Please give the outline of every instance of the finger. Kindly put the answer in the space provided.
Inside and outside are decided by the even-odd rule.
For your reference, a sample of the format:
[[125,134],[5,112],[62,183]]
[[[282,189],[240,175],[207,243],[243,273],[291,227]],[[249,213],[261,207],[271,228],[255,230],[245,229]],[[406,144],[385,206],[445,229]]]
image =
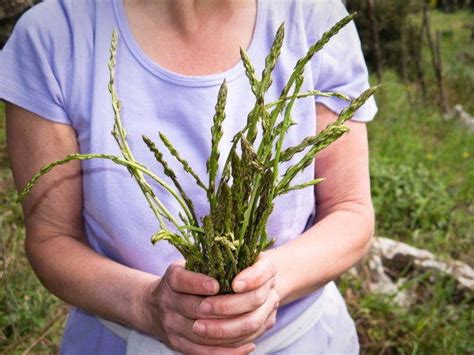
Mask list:
[[234,318],[224,319],[199,319],[194,322],[193,329],[194,333],[203,336],[214,338],[230,339],[255,333],[263,326],[269,315],[275,310],[278,305],[279,299],[276,292],[272,291],[267,300],[263,305],[254,311]]
[[207,316],[206,314],[200,311],[200,306],[204,299],[204,297],[192,295],[184,294],[175,295],[175,296],[170,305],[171,309],[182,316],[188,319],[192,319],[192,320],[200,318],[206,318]]
[[168,306],[177,313],[188,319],[194,320],[198,319],[209,318],[224,318],[224,316],[216,315],[212,315],[211,312],[212,311],[207,304],[203,304],[207,298],[199,296],[184,294],[175,294],[174,293],[175,297],[167,302]]
[[208,318],[216,316],[232,316],[247,313],[255,310],[263,305],[266,301],[270,291],[275,285],[275,278],[271,278],[267,282],[257,289],[247,292],[229,295],[220,295],[203,298],[199,306],[199,313],[207,316],[198,316],[194,319],[201,318]]
[[203,345],[220,346],[232,346],[234,347],[244,345],[252,342],[274,326],[276,322],[277,308],[275,308],[269,315],[261,328],[256,332],[249,335],[245,335],[234,338],[223,339],[197,335],[193,331],[193,320],[183,318],[181,319],[175,319],[173,326],[173,331],[194,343]]
[[231,346],[238,346],[246,344],[252,342],[257,339],[273,327],[276,323],[276,320],[277,310],[276,308],[268,317],[264,324],[264,326],[259,329],[256,333],[249,336],[246,336],[233,339],[224,345]]
[[225,354],[234,355],[249,354],[255,350],[255,344],[249,343],[236,347],[214,346],[196,344],[189,340],[183,337],[177,337],[170,340],[170,344],[173,349],[186,354]]
[[[193,332],[194,319],[189,319],[177,313],[171,311],[163,314],[160,316],[161,326],[167,335],[168,341],[174,337],[182,337],[196,344],[216,346],[230,346],[231,342],[221,339],[213,339],[206,337],[198,335]],[[241,342],[238,346],[250,343],[248,342]]]
[[170,266],[165,274],[164,279],[167,284],[174,292],[197,295],[213,295],[217,294],[219,287],[218,282],[212,278],[203,274],[193,272],[186,270],[182,264],[175,263]]
[[255,289],[261,286],[276,275],[276,269],[272,262],[267,258],[261,257],[255,264],[245,269],[238,274],[235,278],[232,284],[233,291],[238,293],[245,292]]
[[212,346],[237,347],[251,343],[251,340],[245,340],[245,337],[242,337],[230,340],[226,339],[212,338],[198,335],[193,332],[193,320],[185,318],[177,314],[169,314],[171,315],[164,316],[162,321],[165,329],[168,335],[168,341],[172,342],[172,340],[178,337],[183,338],[192,343],[201,345]]

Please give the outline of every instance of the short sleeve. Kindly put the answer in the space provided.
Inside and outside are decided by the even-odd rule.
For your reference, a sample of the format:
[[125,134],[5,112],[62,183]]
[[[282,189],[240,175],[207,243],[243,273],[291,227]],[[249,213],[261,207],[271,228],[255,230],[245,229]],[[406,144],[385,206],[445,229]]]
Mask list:
[[[314,88],[323,91],[334,91],[343,93],[352,98],[356,98],[364,91],[369,88],[368,71],[364,58],[359,37],[353,21],[330,39],[330,40],[320,52],[315,55],[317,56],[313,62]],[[319,7],[313,13],[313,21],[317,22],[316,16],[326,17],[325,24],[318,33],[319,37],[313,39],[313,43],[317,41],[324,32],[330,29],[333,25],[344,17],[349,15],[341,0],[332,0],[317,2]],[[377,107],[374,99],[372,96],[356,113],[353,118],[354,121],[367,122],[373,119],[377,111]],[[346,101],[336,98],[317,97],[315,101],[325,105],[334,112],[338,113],[348,105]]]
[[10,102],[49,120],[66,124],[71,124],[65,106],[64,91],[65,67],[67,63],[68,37],[62,24],[59,3],[55,1],[49,1],[38,5],[27,11],[18,21],[8,41],[0,52],[0,99]]

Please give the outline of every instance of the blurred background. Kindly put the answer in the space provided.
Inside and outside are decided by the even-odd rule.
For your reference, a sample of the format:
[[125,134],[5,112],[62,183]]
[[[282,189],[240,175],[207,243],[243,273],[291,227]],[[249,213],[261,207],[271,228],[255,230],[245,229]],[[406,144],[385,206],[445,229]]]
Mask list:
[[[347,0],[348,10],[359,12],[356,20],[373,85],[380,81],[383,85],[377,96],[379,112],[373,123],[369,124],[371,158],[372,191],[377,218],[376,238],[371,252],[362,263],[337,280],[358,328],[362,353],[373,354],[474,354],[474,206],[474,17],[472,0]],[[24,230],[6,154],[4,104],[0,102],[0,353],[56,353],[66,316],[66,307],[40,285],[27,263],[23,249]],[[0,0],[0,49],[8,38],[10,31],[21,14],[39,0]]]

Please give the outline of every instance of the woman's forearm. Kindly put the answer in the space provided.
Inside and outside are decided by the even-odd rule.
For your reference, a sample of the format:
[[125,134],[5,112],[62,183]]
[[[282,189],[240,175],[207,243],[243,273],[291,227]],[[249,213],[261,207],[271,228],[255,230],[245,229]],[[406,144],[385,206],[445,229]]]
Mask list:
[[[315,177],[323,177],[327,179],[315,188],[315,196],[317,208],[317,223],[296,239],[267,253],[278,270],[277,275],[277,289],[282,300],[281,304],[285,304],[316,290],[345,272],[361,259],[369,249],[374,226],[374,214],[370,194],[370,181],[368,163],[368,146],[367,131],[364,123],[349,121],[345,124],[350,128],[350,132],[315,156]],[[316,104],[317,128],[319,132],[337,119],[337,114],[322,104]]]
[[349,202],[340,206],[320,220],[311,228],[294,240],[278,248],[271,250],[266,253],[278,270],[277,275],[277,289],[282,300],[280,304],[286,304],[323,286],[349,269],[365,255],[369,249],[374,226],[373,208],[369,206],[353,202]]
[[[38,184],[22,202],[25,220],[26,232],[25,248],[32,267],[44,285],[55,294],[68,303],[104,317],[143,330],[145,318],[140,314],[143,294],[148,284],[160,282],[157,277],[121,265],[96,253],[87,245],[84,233],[81,166],[79,162],[72,162],[56,169],[42,178]],[[22,189],[36,172],[43,166],[70,154],[79,152],[76,133],[71,126],[52,122],[13,104],[6,104],[7,144],[10,161],[17,188]]]
[[36,233],[32,239],[31,235],[27,238],[26,247],[27,256],[34,270],[44,285],[53,293],[66,302],[89,312],[143,331],[147,331],[146,316],[143,312],[143,298],[151,284],[159,282],[159,277],[150,274],[129,268],[102,256],[74,237],[64,235],[42,238],[37,231],[29,229],[28,233]]

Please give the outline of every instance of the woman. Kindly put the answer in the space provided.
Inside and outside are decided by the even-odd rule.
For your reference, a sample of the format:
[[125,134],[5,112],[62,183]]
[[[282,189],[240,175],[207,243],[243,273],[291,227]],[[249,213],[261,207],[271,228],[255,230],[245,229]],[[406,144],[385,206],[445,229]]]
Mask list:
[[[319,313],[308,329],[268,350],[277,353],[358,353],[357,334],[340,295],[331,281],[356,263],[368,250],[373,230],[373,215],[369,185],[366,123],[376,112],[374,101],[369,101],[348,124],[352,132],[318,155],[312,170],[307,168],[300,178],[306,181],[316,175],[327,179],[316,188],[314,197],[306,188],[278,199],[268,225],[268,233],[277,240],[274,248],[264,253],[255,265],[243,271],[233,282],[234,295],[216,296],[218,285],[211,277],[186,271],[177,251],[164,242],[152,249],[148,239],[158,226],[140,191],[125,170],[103,161],[73,162],[46,175],[23,203],[27,235],[25,247],[32,266],[45,287],[72,306],[61,348],[63,354],[125,354],[127,344],[104,318],[162,341],[170,349],[186,353],[248,353],[268,339],[295,323],[303,313],[317,303]],[[239,57],[239,46],[246,48],[259,73],[277,28],[285,20],[287,35],[266,101],[275,101],[295,63],[322,34],[347,13],[341,1],[199,0],[50,0],[33,8],[21,18],[0,56],[0,97],[6,101],[8,148],[17,188],[22,187],[40,167],[73,152],[119,153],[110,133],[113,117],[107,86],[108,74],[106,65],[112,30],[119,29],[116,77],[118,94],[123,104],[122,117],[135,158],[153,169],[153,158],[139,139],[144,132],[155,139],[158,131],[168,134],[201,176],[205,176],[205,161],[209,155],[211,118],[219,85],[225,77],[229,88],[222,152],[228,151],[230,138],[242,126],[253,100]],[[353,23],[332,39],[305,70],[304,90],[339,91],[355,97],[368,87],[366,69]],[[299,125],[291,129],[286,144],[290,145],[324,128],[347,103],[331,97],[299,100],[293,117]],[[200,217],[206,214],[207,200],[184,173],[179,178],[193,199]],[[316,223],[305,228],[316,204]],[[176,208],[164,193],[159,197],[172,208]]]

